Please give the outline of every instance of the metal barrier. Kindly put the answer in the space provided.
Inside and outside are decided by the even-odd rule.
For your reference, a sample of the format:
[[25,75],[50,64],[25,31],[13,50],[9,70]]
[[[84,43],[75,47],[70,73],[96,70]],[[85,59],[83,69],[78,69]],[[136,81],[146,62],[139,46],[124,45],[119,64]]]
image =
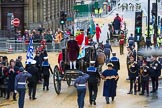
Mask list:
[[[29,44],[23,41],[8,40],[6,41],[0,41],[0,52],[6,52],[10,53],[8,52],[12,53],[21,52],[26,52],[28,48],[28,46]],[[56,52],[61,51],[62,48],[66,46],[66,42],[64,41],[59,42],[61,43],[55,43],[54,41],[52,42],[47,42],[46,45],[46,50],[49,52]],[[34,51],[42,44],[34,42],[33,44],[34,50]]]

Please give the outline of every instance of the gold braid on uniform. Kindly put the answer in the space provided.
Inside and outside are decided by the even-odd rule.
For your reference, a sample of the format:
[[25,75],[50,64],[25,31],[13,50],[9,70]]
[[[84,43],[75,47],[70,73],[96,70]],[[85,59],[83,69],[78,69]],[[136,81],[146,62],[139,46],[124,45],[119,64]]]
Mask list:
[[129,69],[130,73],[136,73],[136,71],[132,71],[131,67],[132,67],[133,64],[134,66],[134,62],[129,65]]
[[149,75],[147,74],[145,75],[143,74],[145,69],[147,67],[143,68],[145,67],[142,67],[141,72],[142,77],[147,77]]

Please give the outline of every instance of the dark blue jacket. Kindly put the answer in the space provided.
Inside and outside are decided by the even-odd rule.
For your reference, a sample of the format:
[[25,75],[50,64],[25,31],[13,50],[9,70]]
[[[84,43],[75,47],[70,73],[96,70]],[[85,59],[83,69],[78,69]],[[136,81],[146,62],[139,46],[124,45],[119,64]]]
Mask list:
[[114,30],[120,30],[120,28],[121,24],[119,19],[117,18],[115,18],[113,24]]
[[112,48],[110,44],[108,43],[107,42],[104,46],[104,51],[105,55],[106,55],[110,54],[110,50],[112,53]]
[[89,83],[98,83],[98,82],[100,78],[100,74],[98,72],[96,67],[92,66],[91,66],[87,68],[87,74],[89,75],[88,82]]
[[134,45],[134,36],[133,38],[132,36],[128,38],[129,47],[130,46]]
[[[74,83],[74,86],[77,87],[78,87],[79,84],[86,84],[87,81],[89,77],[89,75],[85,73],[85,75],[84,73],[81,77],[80,75],[78,78],[77,77]],[[81,86],[85,88],[87,87],[85,86]]]
[[50,70],[52,73],[52,70],[49,63],[47,62],[49,61],[45,61],[43,62],[42,63],[42,71],[44,76],[50,76]]
[[16,74],[15,83],[15,87],[14,88],[15,90],[20,89],[26,89],[26,79],[32,77],[32,75],[30,73],[26,72],[20,72],[17,76]]
[[150,76],[153,77],[157,77],[161,75],[161,65],[156,59],[154,62],[153,60],[150,64]]

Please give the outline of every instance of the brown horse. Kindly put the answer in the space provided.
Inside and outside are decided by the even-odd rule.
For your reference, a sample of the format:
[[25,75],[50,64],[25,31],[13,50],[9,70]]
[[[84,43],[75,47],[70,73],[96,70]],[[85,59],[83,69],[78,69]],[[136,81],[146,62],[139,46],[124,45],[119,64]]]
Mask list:
[[99,49],[97,51],[97,57],[96,61],[97,61],[98,72],[100,72],[101,74],[102,70],[102,66],[104,65],[106,58],[105,54],[104,54],[103,50]]

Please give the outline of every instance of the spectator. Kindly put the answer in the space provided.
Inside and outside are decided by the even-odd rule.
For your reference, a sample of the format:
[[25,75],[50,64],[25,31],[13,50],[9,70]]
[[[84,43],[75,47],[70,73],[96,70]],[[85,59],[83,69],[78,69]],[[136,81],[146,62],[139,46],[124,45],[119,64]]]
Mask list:
[[22,60],[22,56],[18,56],[18,58],[16,60],[16,65],[14,66],[20,67],[18,68],[23,67]]

